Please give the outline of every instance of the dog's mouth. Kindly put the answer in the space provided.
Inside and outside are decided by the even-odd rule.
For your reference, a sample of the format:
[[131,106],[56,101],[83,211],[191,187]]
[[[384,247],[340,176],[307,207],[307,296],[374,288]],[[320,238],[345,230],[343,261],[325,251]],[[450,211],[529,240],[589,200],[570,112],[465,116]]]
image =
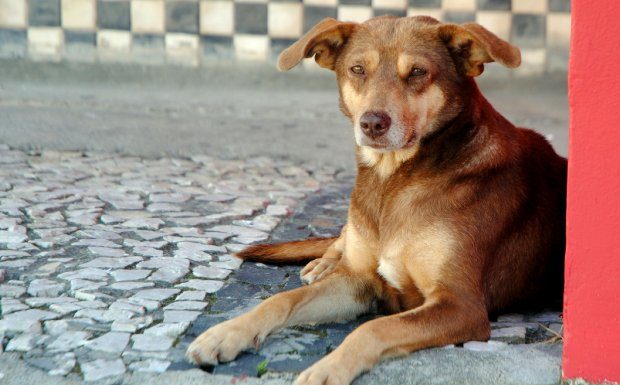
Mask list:
[[[417,131],[413,126],[400,128],[396,127],[395,129],[404,131],[398,141],[395,142],[388,137],[390,137],[389,133],[373,139],[365,135],[360,135],[358,145],[365,147],[371,148],[378,151],[383,152],[397,151],[398,150],[407,149],[415,146],[419,138]],[[359,131],[359,128],[355,129]]]
[[416,131],[412,131],[403,145],[399,147],[395,147],[387,143],[376,142],[365,144],[365,146],[369,147],[376,150],[383,151],[392,151],[401,149],[405,149],[413,147],[417,141],[417,136],[415,132]]

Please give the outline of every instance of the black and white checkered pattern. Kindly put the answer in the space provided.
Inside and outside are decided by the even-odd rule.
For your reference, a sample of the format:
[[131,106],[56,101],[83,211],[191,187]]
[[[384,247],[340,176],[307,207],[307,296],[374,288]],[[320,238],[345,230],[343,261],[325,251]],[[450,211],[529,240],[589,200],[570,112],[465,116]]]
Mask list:
[[479,22],[500,36],[518,45],[523,51],[522,73],[538,73],[549,71],[566,70],[570,29],[570,0],[564,0],[253,0],[0,0],[0,57],[25,57],[37,60],[130,61],[155,63],[167,61],[197,65],[206,60],[231,59],[272,60],[277,54],[320,20],[327,17],[353,21],[363,21],[374,16],[389,14],[400,16],[426,14],[448,22]]

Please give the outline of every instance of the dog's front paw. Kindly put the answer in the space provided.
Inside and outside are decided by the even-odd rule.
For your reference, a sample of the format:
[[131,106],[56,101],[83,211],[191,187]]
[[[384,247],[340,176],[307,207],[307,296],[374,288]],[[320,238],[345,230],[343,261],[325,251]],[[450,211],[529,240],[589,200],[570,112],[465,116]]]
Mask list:
[[354,375],[346,367],[330,356],[328,356],[319,361],[309,368],[302,372],[294,383],[294,385],[348,385],[352,382]]
[[254,332],[249,325],[239,321],[238,319],[233,319],[214,326],[203,333],[192,342],[186,351],[186,355],[189,361],[199,365],[213,365],[234,360],[239,353],[252,347],[258,348],[263,339]]
[[314,260],[310,262],[301,270],[300,275],[302,282],[306,284],[310,284],[319,280],[327,275],[333,271],[338,262],[338,259],[328,258],[320,258]]

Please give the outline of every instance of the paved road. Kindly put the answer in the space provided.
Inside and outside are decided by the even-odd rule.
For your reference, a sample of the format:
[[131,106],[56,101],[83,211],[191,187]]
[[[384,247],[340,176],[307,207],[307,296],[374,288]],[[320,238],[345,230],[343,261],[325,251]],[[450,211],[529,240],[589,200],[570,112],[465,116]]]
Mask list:
[[[259,155],[281,156],[318,164],[353,167],[353,141],[348,121],[339,113],[336,88],[332,73],[325,71],[296,70],[282,74],[269,67],[212,67],[200,71],[181,68],[144,68],[113,66],[104,67],[3,63],[0,71],[0,141],[21,149],[37,148],[82,150],[86,149],[146,156],[208,154],[223,158],[246,158]],[[518,79],[488,80],[483,77],[481,86],[492,103],[516,124],[534,128],[548,135],[559,152],[566,154],[568,125],[566,87],[563,79]]]

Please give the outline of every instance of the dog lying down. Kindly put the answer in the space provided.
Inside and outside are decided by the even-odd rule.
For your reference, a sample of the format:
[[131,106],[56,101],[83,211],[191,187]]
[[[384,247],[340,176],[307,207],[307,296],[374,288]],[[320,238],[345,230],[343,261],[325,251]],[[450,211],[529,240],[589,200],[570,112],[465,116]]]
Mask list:
[[324,19],[279,56],[278,69],[289,70],[305,58],[314,57],[320,66],[336,71],[341,109],[353,124],[358,170],[346,224],[339,237],[250,247],[238,254],[241,258],[268,263],[297,263],[311,261],[301,272],[306,286],[272,296],[248,313],[214,326],[198,337],[188,348],[187,357],[196,364],[216,364],[233,360],[242,350],[257,348],[271,332],[292,325],[350,319],[377,307],[388,315],[366,322],[348,336],[339,347],[297,377],[296,385],[345,385],[383,359],[423,349],[474,340],[485,341],[490,336],[489,314],[559,304],[562,296],[565,235],[566,160],[556,154],[548,142],[534,131],[513,126],[486,101],[473,79],[483,72],[484,64],[494,61],[512,69],[520,64],[520,50],[477,24],[443,24],[430,17],[421,16],[404,18],[378,17],[361,24]]

